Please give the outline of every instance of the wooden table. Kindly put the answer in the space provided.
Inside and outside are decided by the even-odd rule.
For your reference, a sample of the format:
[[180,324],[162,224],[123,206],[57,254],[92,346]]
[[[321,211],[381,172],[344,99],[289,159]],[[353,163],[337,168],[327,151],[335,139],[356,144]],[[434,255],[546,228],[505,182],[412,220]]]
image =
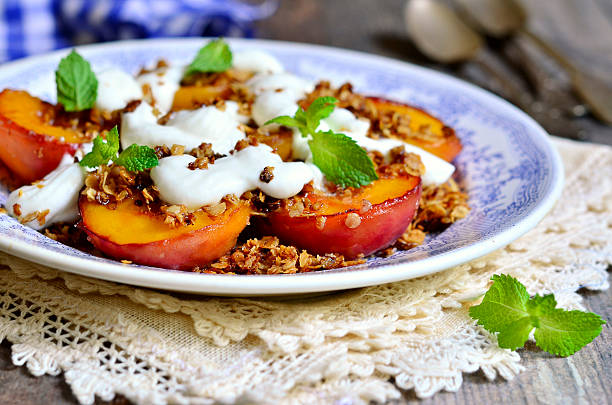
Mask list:
[[[469,64],[449,68],[434,64],[421,55],[408,40],[402,18],[404,0],[284,0],[278,12],[271,18],[258,24],[259,37],[322,44],[359,50],[392,57],[445,71],[470,80],[478,79],[471,73]],[[439,393],[431,399],[419,401],[412,392],[405,393],[404,398],[396,403],[451,404],[507,403],[518,404],[553,404],[612,403],[612,334],[609,323],[599,338],[578,353],[568,358],[557,358],[540,351],[533,345],[520,350],[526,370],[510,383],[500,379],[490,383],[480,372],[465,376],[463,385],[458,393]],[[608,0],[548,0],[527,2],[533,29],[550,40],[585,69],[602,76],[612,78],[612,2]],[[44,376],[37,378],[30,376],[25,368],[13,366],[10,359],[10,344],[5,342],[0,345],[0,404],[76,404],[63,377]],[[612,291],[598,293],[584,292],[586,307],[612,321]],[[589,117],[579,120],[587,138],[591,141],[612,144],[612,128],[604,126]],[[505,44],[491,40],[488,45],[498,52]],[[125,398],[119,397],[110,403],[117,404],[129,403]]]

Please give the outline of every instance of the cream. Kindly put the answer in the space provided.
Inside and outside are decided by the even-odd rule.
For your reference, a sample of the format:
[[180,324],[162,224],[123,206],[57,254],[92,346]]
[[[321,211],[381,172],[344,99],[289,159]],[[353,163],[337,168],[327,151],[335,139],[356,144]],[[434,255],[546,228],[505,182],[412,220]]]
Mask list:
[[141,87],[132,75],[118,69],[108,69],[96,74],[98,82],[97,96],[95,107],[102,110],[112,111],[123,108],[132,100],[137,100],[142,98],[142,92]]
[[[279,155],[275,154],[269,146],[261,144],[257,146],[250,146],[223,158],[218,159],[206,169],[191,170],[187,166],[196,159],[189,155],[172,156],[160,159],[159,165],[151,170],[151,177],[159,190],[161,198],[168,203],[185,205],[188,209],[195,210],[205,205],[216,204],[226,195],[241,196],[244,192],[258,188],[271,197],[282,199],[294,196],[302,190],[303,186],[313,179],[313,174],[311,170],[304,162],[283,162]],[[260,175],[263,169],[268,166],[273,167],[273,177],[269,184],[260,180]]]
[[204,106],[198,109],[179,111],[170,118],[166,125],[158,124],[152,108],[148,103],[142,103],[132,112],[123,114],[121,129],[121,142],[124,149],[132,144],[147,145],[153,147],[159,145],[173,146],[173,144],[182,145],[189,150],[194,148],[205,142],[211,144],[214,151],[220,154],[228,154],[234,147],[237,141],[245,138],[245,134],[238,127],[245,118],[238,114],[238,106],[235,102],[227,101],[223,111],[214,106]]
[[154,101],[155,107],[165,113],[171,109],[176,91],[179,89],[181,80],[184,73],[184,66],[171,66],[167,67],[159,68],[149,73],[144,74],[137,77],[136,80],[141,86],[148,85],[150,88]]
[[246,50],[246,51],[233,52],[233,68],[259,73],[279,73],[284,71],[284,68],[280,62],[273,56],[265,52],[257,50]]
[[[73,157],[66,154],[57,168],[48,174],[37,184],[25,186],[13,191],[8,197],[6,204],[7,213],[15,218],[21,221],[30,214],[43,212],[49,210],[44,217],[44,222],[40,223],[38,219],[34,218],[24,224],[34,229],[39,230],[57,222],[74,222],[78,217],[78,201],[79,193],[84,184],[85,172],[78,163],[73,163]],[[19,205],[20,216],[15,213],[15,204]]]
[[255,122],[261,126],[271,119],[281,115],[294,115],[298,108],[297,101],[313,90],[314,86],[311,82],[287,73],[279,73],[277,74],[258,74],[248,81],[247,85],[256,96],[255,100],[252,107],[252,116]]
[[281,91],[290,90],[302,96],[314,90],[314,83],[289,73],[277,73],[275,74],[258,74],[251,78],[246,84],[253,93],[257,95],[267,91]]
[[298,109],[297,101],[303,96],[295,93],[292,89],[279,92],[271,91],[264,92],[254,100],[252,107],[252,118],[259,126],[263,126],[268,121],[279,116],[286,115],[293,116]]

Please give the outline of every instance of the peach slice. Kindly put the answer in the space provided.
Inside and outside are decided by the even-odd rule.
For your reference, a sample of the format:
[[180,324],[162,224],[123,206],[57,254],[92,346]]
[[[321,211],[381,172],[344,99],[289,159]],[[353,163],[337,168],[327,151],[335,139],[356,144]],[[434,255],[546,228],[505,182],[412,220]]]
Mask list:
[[172,110],[194,109],[201,105],[208,105],[213,103],[215,99],[219,98],[223,99],[229,96],[231,92],[229,85],[219,85],[217,86],[182,86],[176,91],[173,102]]
[[0,146],[0,159],[16,178],[18,183],[23,184],[40,179],[57,167],[64,154],[74,154],[79,143],[88,141],[75,131],[50,124],[47,117],[55,115],[54,106],[28,94],[24,91],[5,90],[0,93]]
[[462,148],[461,142],[455,133],[453,129],[445,125],[438,119],[426,112],[416,107],[376,97],[369,97],[370,100],[374,102],[378,110],[382,112],[396,112],[408,116],[410,129],[415,133],[426,127],[433,136],[426,139],[408,138],[402,139],[405,141],[421,148],[449,162],[453,160],[458,155]]
[[314,194],[306,196],[314,203],[319,202],[323,205],[316,213],[293,216],[286,210],[274,211],[266,217],[258,217],[256,223],[262,233],[269,235],[275,235],[285,242],[307,250],[312,253],[323,254],[332,252],[341,254],[350,259],[362,255],[369,255],[392,244],[407,228],[415,215],[421,192],[421,181],[419,177],[409,176],[396,178],[382,178],[367,186],[357,189],[348,202],[337,196]]
[[196,266],[202,266],[216,259],[229,251],[235,244],[238,236],[248,223],[251,212],[250,206],[243,203],[228,207],[224,213],[217,216],[212,216],[201,210],[194,212],[193,224],[172,227],[164,222],[163,216],[146,213],[137,206],[132,198],[124,200],[113,209],[95,202],[88,201],[83,195],[79,201],[79,207],[82,218],[81,224],[93,245],[106,254],[117,259],[125,259],[140,264],[173,269],[189,270]]

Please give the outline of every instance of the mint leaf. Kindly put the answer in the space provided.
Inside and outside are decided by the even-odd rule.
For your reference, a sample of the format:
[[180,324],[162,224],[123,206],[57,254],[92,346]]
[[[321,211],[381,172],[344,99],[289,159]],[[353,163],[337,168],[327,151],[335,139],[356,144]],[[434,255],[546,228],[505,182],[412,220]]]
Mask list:
[[308,128],[311,132],[315,132],[320,123],[321,120],[327,118],[333,111],[338,100],[333,97],[319,97],[311,103],[306,112],[305,117]]
[[313,163],[318,167],[328,180],[342,187],[353,187],[357,188],[369,184],[374,180],[378,178],[371,160],[365,151],[351,138],[343,134],[337,134],[332,131],[324,132],[319,131],[313,134],[313,138],[309,141],[309,145],[313,158]]
[[66,111],[82,111],[93,107],[97,97],[98,82],[88,62],[73,49],[70,54],[61,60],[55,73],[56,78],[57,96],[58,102],[63,105]]
[[93,149],[80,160],[80,165],[92,168],[108,164],[111,159],[116,165],[124,166],[128,171],[138,172],[158,165],[158,159],[153,148],[146,146],[142,146],[135,144],[131,145],[119,154],[119,136],[117,126],[116,126],[106,133],[106,140],[98,135],[93,141]]
[[524,346],[529,337],[530,332],[533,330],[534,326],[530,317],[526,316],[508,324],[499,329],[498,342],[499,347],[515,350]]
[[[529,300],[529,296],[525,287],[517,280],[510,276],[501,274],[503,275],[495,275],[491,278],[494,282],[484,297],[481,304],[470,308],[470,315],[479,320],[479,324],[483,326],[488,330],[499,330],[514,322],[528,315],[527,308],[527,303]],[[494,314],[496,316],[488,316]]]
[[80,162],[80,165],[91,168],[108,164],[109,161],[116,158],[119,148],[119,136],[117,126],[116,126],[107,132],[106,139],[99,135],[93,140],[93,149],[87,154],[86,154]]
[[304,124],[295,118],[288,116],[279,116],[275,118],[266,122],[264,125],[267,125],[275,123],[281,125],[289,127],[298,127],[298,128]]
[[297,127],[304,137],[311,137],[308,143],[313,157],[313,163],[318,167],[328,180],[342,187],[353,187],[357,188],[369,184],[374,180],[378,179],[373,163],[365,151],[351,138],[343,134],[335,133],[331,131],[317,131],[321,120],[328,117],[333,111],[338,100],[333,97],[320,97],[313,101],[306,111],[299,107],[294,116],[280,116],[268,121],[264,125],[274,123],[290,127]]
[[232,54],[228,44],[221,39],[217,39],[209,42],[208,44],[201,48],[195,58],[187,68],[185,74],[187,76],[199,72],[222,72],[228,70],[232,65]]
[[556,308],[548,313],[541,315],[539,319],[539,324],[534,334],[537,346],[546,351],[553,354],[565,357],[574,353],[589,343],[602,332],[602,326],[605,322],[599,315],[575,310],[569,311]]
[[122,152],[115,161],[114,163],[118,165],[123,166],[128,170],[133,172],[137,172],[154,167],[158,165],[158,159],[154,149],[147,146],[143,146],[135,144],[132,144]]
[[287,116],[280,116],[266,122],[264,125],[274,123],[290,127],[294,127],[298,128],[304,137],[305,137],[316,132],[321,120],[328,117],[333,111],[335,107],[334,105],[338,100],[333,97],[320,97],[312,102],[307,111],[304,111],[300,106],[293,117]]
[[534,336],[538,347],[553,354],[561,356],[569,356],[582,348],[600,334],[604,322],[599,315],[580,311],[567,311],[556,307],[557,303],[552,294],[543,296],[537,295],[530,299],[524,285],[514,278],[507,275],[493,275],[493,284],[484,296],[481,304],[470,308],[469,313],[481,325],[490,332],[498,334],[498,343],[500,347],[514,350],[524,345],[531,331],[535,328]]
[[280,116],[270,120],[263,124],[266,125],[274,123],[282,125],[289,127],[296,127],[304,138],[315,132],[316,127],[312,128],[309,127],[306,116],[306,112],[299,106],[298,109],[293,117],[287,116]]

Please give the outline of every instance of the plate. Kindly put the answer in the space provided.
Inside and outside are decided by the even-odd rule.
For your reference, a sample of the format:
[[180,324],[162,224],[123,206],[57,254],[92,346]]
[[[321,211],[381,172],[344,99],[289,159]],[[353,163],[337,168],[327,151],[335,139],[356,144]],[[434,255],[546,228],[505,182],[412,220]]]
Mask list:
[[[92,256],[56,242],[4,215],[0,215],[0,250],[28,260],[77,274],[139,286],[202,294],[241,296],[278,295],[320,292],[354,288],[414,278],[446,269],[486,254],[515,240],[538,223],[560,195],[563,181],[562,163],[547,134],[535,121],[509,103],[477,87],[437,72],[383,57],[334,48],[285,42],[235,39],[229,41],[233,49],[257,48],[271,53],[283,62],[287,70],[311,79],[329,79],[335,86],[350,80],[358,91],[408,103],[424,108],[454,128],[465,147],[455,162],[457,169],[457,179],[469,194],[470,214],[441,233],[428,237],[422,246],[384,258],[372,258],[364,264],[340,269],[293,275],[224,275],[198,274],[123,263]],[[206,40],[181,38],[117,42],[79,47],[79,51],[96,69],[117,66],[133,73],[161,58],[177,63],[188,63]],[[61,57],[67,55],[65,50],[0,65],[0,88],[26,89],[45,99],[55,100],[54,71]],[[0,188],[0,202],[4,204],[8,191]]]

